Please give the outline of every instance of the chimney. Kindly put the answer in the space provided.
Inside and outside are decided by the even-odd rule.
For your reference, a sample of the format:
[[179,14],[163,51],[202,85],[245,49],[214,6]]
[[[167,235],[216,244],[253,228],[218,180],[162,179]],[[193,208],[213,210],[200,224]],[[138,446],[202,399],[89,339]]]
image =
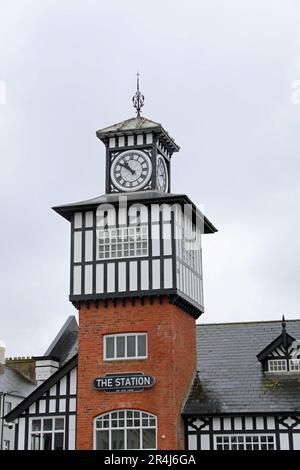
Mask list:
[[0,341],[0,373],[1,375],[4,371],[5,359],[5,346],[4,342]]
[[56,358],[52,356],[41,356],[33,358],[35,359],[35,372],[37,384],[40,385],[58,370],[59,366],[59,360]]

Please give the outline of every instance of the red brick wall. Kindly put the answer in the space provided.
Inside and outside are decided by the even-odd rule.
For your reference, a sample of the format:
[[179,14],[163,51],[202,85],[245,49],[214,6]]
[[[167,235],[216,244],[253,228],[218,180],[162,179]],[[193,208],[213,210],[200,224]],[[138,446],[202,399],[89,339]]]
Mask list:
[[[157,415],[158,422],[157,437],[158,449],[182,449],[184,445],[182,420],[180,416],[181,406],[189,388],[196,365],[195,320],[177,307],[169,303],[165,296],[161,304],[159,298],[155,298],[152,305],[147,298],[143,306],[139,300],[134,305],[128,300],[124,306],[120,300],[115,307],[113,302],[109,302],[106,308],[101,302],[98,307],[94,304],[88,306],[81,306],[79,313],[78,388],[77,417],[77,449],[93,449],[93,418],[110,410],[132,408],[146,411]],[[103,362],[103,335],[123,332],[148,332],[148,358],[143,360]],[[124,392],[113,394],[94,390],[92,385],[94,378],[110,373],[119,372],[136,372],[141,371],[156,378],[156,382],[153,387],[142,392]]]

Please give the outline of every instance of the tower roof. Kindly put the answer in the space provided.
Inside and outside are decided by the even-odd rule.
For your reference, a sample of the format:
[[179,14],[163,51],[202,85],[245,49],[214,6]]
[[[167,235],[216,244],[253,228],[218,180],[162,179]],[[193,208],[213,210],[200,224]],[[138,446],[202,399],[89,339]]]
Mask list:
[[105,143],[105,140],[110,137],[117,135],[124,134],[130,135],[131,134],[145,132],[154,132],[158,134],[161,139],[165,141],[166,145],[169,146],[173,153],[179,151],[180,147],[176,144],[174,139],[165,131],[161,124],[147,118],[138,116],[120,122],[104,128],[97,131],[96,133],[97,137]]

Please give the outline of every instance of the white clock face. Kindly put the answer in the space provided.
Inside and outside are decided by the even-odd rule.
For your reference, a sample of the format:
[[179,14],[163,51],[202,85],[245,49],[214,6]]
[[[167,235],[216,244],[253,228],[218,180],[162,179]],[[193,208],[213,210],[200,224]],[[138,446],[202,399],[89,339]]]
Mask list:
[[166,192],[168,188],[168,173],[165,161],[160,155],[157,160],[157,186],[160,191]]
[[150,158],[143,152],[135,150],[123,152],[115,158],[111,167],[111,177],[112,181],[117,188],[123,191],[132,191],[139,190],[147,184],[152,174],[152,166]]

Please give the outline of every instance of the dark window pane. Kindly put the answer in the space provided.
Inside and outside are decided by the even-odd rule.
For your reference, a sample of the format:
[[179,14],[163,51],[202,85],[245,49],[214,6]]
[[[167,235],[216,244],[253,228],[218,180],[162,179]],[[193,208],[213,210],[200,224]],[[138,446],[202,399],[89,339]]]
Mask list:
[[31,450],[40,450],[40,434],[32,434],[31,439]]
[[55,421],[55,430],[63,430],[64,428],[64,418],[56,418]]
[[97,431],[96,434],[96,450],[108,450],[109,448],[109,431]]
[[114,358],[114,338],[112,337],[107,337],[106,340],[106,358]]
[[53,424],[52,419],[45,419],[43,422],[43,430],[46,431],[50,431],[52,430],[52,426]]
[[140,335],[142,336],[138,336],[138,356],[146,356],[146,335]]
[[136,355],[135,347],[135,343],[136,337],[134,336],[128,336],[127,339],[127,357],[135,357]]
[[115,338],[117,339],[117,357],[121,358],[125,357],[125,337],[120,336],[120,337]]
[[122,430],[112,430],[111,433],[111,449],[113,450],[124,449],[124,431]]
[[52,435],[51,433],[47,433],[43,435],[44,445],[44,450],[52,450]]
[[137,429],[127,430],[127,449],[140,449],[140,430]]
[[54,450],[63,450],[63,447],[64,433],[55,433],[54,436]]
[[152,429],[145,429],[142,431],[143,437],[143,449],[156,449],[156,430]]
[[39,419],[34,419],[32,422],[32,431],[40,431],[41,429],[41,420]]

